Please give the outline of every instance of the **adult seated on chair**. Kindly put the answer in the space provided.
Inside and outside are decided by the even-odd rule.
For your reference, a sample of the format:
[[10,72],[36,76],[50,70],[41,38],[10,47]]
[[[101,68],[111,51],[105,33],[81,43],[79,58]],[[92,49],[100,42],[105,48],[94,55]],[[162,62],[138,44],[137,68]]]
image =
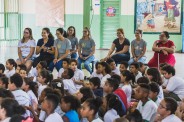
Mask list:
[[174,66],[176,61],[175,58],[174,54],[173,56],[175,50],[175,46],[173,42],[174,41],[168,40],[169,38],[170,37],[168,32],[167,31],[163,31],[159,36],[159,40],[155,41],[153,45],[152,50],[155,51],[153,58],[148,62],[148,66],[151,67],[159,67],[157,66],[161,63],[167,63],[171,65],[172,66]]
[[134,39],[131,43],[131,49],[132,57],[129,61],[128,63],[129,65],[133,63],[134,62],[140,62],[145,63],[146,59],[145,53],[146,51],[146,44],[147,46],[146,42],[142,39],[142,30],[137,29],[135,32],[135,35],[136,39]]
[[24,31],[23,38],[19,41],[18,46],[18,52],[19,60],[18,58],[16,62],[19,66],[21,64],[25,64],[27,68],[27,72],[29,72],[32,66],[33,58],[33,56],[36,44],[34,38],[33,40],[32,32],[31,28],[25,28]]
[[43,28],[42,31],[42,39],[39,39],[37,43],[36,50],[36,54],[39,55],[34,61],[33,63],[33,67],[36,67],[39,62],[42,61],[46,61],[47,63],[47,67],[50,63],[51,62],[52,62],[54,58],[54,38],[49,28]]
[[[107,56],[103,59],[100,61],[105,61],[110,58],[114,59],[115,63],[117,64],[121,62],[122,61],[129,61],[130,57],[129,49],[130,43],[128,39],[126,38],[125,37],[124,32],[122,28],[118,28],[120,29],[117,29],[117,36],[118,38],[114,40],[110,49]],[[116,47],[116,49],[115,53],[113,53],[115,49]]]
[[81,69],[81,65],[83,61],[84,62],[84,66],[89,73],[90,71],[90,74],[92,74],[92,70],[90,66],[89,65],[93,60],[94,62],[95,56],[94,58],[95,48],[95,43],[93,39],[91,37],[89,28],[85,27],[83,30],[83,35],[82,39],[80,39],[78,47],[78,52],[79,56],[78,61],[78,69]]
[[60,68],[62,68],[62,60],[65,58],[71,58],[70,54],[71,44],[70,40],[66,38],[63,36],[64,32],[63,28],[59,28],[56,30],[56,34],[57,38],[54,43],[55,53],[55,60],[54,58],[53,62],[50,63],[49,68],[50,71],[54,71],[53,70],[55,66],[56,68],[59,73]]

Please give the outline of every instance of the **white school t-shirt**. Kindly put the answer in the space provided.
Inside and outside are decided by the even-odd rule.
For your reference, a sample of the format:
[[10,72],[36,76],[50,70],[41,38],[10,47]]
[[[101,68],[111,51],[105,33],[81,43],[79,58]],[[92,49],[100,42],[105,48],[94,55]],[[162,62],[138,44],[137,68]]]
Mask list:
[[140,100],[138,104],[136,109],[139,110],[139,111],[141,114],[144,120],[150,121],[151,117],[157,112],[157,108],[158,108],[156,104],[156,103],[151,100],[147,101],[144,106],[141,100]]
[[36,68],[37,67],[31,69],[31,77],[33,77],[33,81],[36,82],[37,80],[38,72]]
[[38,91],[38,99],[40,97],[41,93],[47,86],[48,85],[45,85],[39,84]]
[[31,102],[30,98],[27,93],[20,89],[17,90],[13,91],[12,92],[13,96],[14,94],[15,100],[20,104],[18,105],[29,106]]
[[141,77],[142,77],[142,74],[139,70],[138,73],[135,77],[135,81],[137,84],[137,80]]
[[160,90],[158,95],[156,96],[161,100],[165,99],[164,98],[164,95],[162,86],[159,86],[159,90]]
[[36,47],[36,42],[33,40],[28,40],[28,41],[24,43],[20,42],[23,40],[20,40],[18,44],[19,49],[20,48],[22,55],[22,56],[27,57],[29,55],[31,48],[32,47]]
[[[77,81],[81,81],[82,80],[83,82],[84,78],[84,74],[80,69],[76,69],[74,73],[74,74],[73,78]],[[83,86],[75,83],[75,87],[79,90],[82,86],[83,88]]]
[[119,68],[116,67],[113,71],[112,69],[112,73],[119,75],[120,75],[120,72]]
[[104,116],[104,122],[112,122],[116,119],[121,117],[118,115],[116,110],[112,109],[111,109],[107,111]]
[[184,97],[184,80],[182,78],[175,76],[174,76],[170,78],[168,82],[168,84],[166,88],[167,91],[175,93],[177,96],[178,94],[178,97],[182,100]]
[[51,114],[45,119],[45,122],[63,122],[63,120],[60,115],[55,112]]
[[180,119],[176,116],[173,114],[172,114],[168,116],[161,121],[162,122],[182,122],[181,119]]
[[14,68],[11,70],[6,70],[5,73],[6,77],[10,78],[11,76],[15,74],[15,69]]
[[71,79],[64,79],[63,82],[64,86],[64,90],[66,90],[72,95],[78,92],[78,90],[75,85],[74,81]]
[[123,85],[121,88],[125,93],[127,97],[127,101],[130,102],[131,102],[132,88],[130,84],[128,85]]
[[108,74],[107,74],[104,76],[103,77],[101,81],[101,86],[103,89],[103,85],[104,86],[106,81],[108,80],[106,79],[112,77]]
[[62,78],[62,73],[64,72],[64,68],[61,68],[58,73],[58,78]]
[[153,102],[155,102],[157,106],[159,106],[161,101],[163,101],[159,98],[158,97],[156,101]]
[[38,100],[36,96],[35,95],[32,90],[29,90],[27,93],[30,98],[31,102],[30,104],[31,106],[36,105],[38,105]]
[[91,75],[90,77],[92,78],[93,77],[98,77],[101,81],[103,77],[103,76],[100,72],[100,74],[95,73],[97,72],[95,70]]

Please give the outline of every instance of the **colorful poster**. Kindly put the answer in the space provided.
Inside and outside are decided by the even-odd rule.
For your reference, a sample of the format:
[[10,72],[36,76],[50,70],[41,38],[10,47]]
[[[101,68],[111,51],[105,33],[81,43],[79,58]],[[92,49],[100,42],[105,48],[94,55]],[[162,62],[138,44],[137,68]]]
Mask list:
[[112,17],[115,16],[116,10],[115,8],[110,6],[110,8],[109,6],[106,10],[106,16]]
[[64,14],[65,4],[64,0],[36,0],[36,26],[47,27],[63,27],[64,25]]
[[158,33],[163,31],[167,31],[170,33],[181,33],[181,17],[182,15],[181,10],[182,0],[136,0],[135,13],[135,17],[136,27],[134,28],[143,30],[143,32],[148,33]]

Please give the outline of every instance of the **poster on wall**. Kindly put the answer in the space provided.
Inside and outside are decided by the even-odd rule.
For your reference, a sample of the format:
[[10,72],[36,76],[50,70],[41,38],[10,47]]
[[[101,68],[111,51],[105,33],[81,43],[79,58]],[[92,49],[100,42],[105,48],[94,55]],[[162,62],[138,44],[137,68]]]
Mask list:
[[36,26],[47,27],[63,27],[64,25],[64,17],[65,1],[63,0],[36,0]]
[[139,29],[143,30],[144,33],[159,33],[163,31],[167,31],[170,33],[176,34],[180,34],[181,32],[181,24],[182,12],[181,14],[182,6],[182,0],[136,0],[135,9],[135,29]]

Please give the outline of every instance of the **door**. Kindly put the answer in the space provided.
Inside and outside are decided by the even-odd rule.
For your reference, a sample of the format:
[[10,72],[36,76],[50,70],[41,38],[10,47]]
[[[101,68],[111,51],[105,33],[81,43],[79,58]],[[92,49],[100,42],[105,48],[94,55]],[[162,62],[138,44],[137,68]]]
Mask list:
[[120,15],[121,11],[120,9],[121,1],[119,0],[102,0],[101,3],[101,12],[100,14],[101,18],[99,19],[101,19],[100,23],[101,21],[100,39],[101,43],[100,44],[100,48],[105,48],[109,49],[110,48],[112,43],[115,38],[117,38],[116,30],[120,27]]
[[20,27],[20,23],[19,8],[19,4],[18,0],[0,0],[0,40],[7,41],[12,41],[19,40],[21,35]]

